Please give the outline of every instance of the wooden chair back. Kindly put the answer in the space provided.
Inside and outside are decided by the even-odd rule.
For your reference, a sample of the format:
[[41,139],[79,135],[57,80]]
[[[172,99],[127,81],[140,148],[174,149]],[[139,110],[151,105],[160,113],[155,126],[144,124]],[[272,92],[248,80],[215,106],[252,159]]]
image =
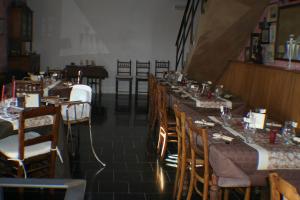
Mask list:
[[155,77],[159,78],[163,78],[163,74],[167,72],[169,72],[170,65],[170,61],[161,61],[155,60]]
[[22,95],[24,93],[28,93],[30,94],[35,93],[40,94],[40,97],[44,96],[43,95],[43,81],[39,81],[23,80],[14,80],[15,82],[15,95],[18,96]]
[[[188,129],[190,148],[191,158],[192,164],[191,176],[194,176],[194,180],[196,180],[203,183],[203,191],[202,193],[200,189],[198,189],[196,182],[193,182],[193,187],[199,195],[203,196],[203,199],[207,199],[208,195],[208,190],[210,182],[210,167],[209,163],[208,142],[208,136],[207,132],[205,128],[200,128],[195,125],[191,117],[190,116],[187,120],[188,125]],[[196,164],[201,164],[203,169],[203,171],[201,174],[197,172],[196,168]],[[189,190],[188,198],[191,194]],[[199,137],[200,141],[196,141]],[[199,145],[198,142],[202,142]]]
[[117,75],[120,76],[130,76],[132,75],[131,68],[131,60],[127,62],[125,61],[121,61],[117,60]]
[[[19,159],[24,161],[25,156],[24,157],[25,148],[28,146],[34,145],[49,141],[51,142],[51,149],[49,153],[50,155],[49,163],[46,168],[49,168],[49,177],[54,177],[55,173],[55,168],[56,156],[57,152],[53,151],[57,148],[58,137],[58,133],[60,122],[61,117],[60,112],[60,107],[48,106],[44,106],[37,108],[23,111],[20,115],[19,122],[19,130],[18,134],[19,138]],[[52,124],[45,127],[38,127],[40,136],[30,139],[25,139],[26,121],[37,117],[47,117],[45,118],[52,117]],[[30,160],[37,159],[41,159],[45,157],[45,155],[38,155],[34,157],[30,157]],[[40,169],[35,169],[31,171],[39,170]],[[27,162],[31,162],[25,160]]]
[[158,93],[157,99],[158,107],[158,115],[160,123],[160,127],[164,129],[164,131],[167,131],[168,129],[168,119],[167,106],[166,87],[162,85],[158,85],[157,87]]
[[149,76],[150,72],[150,61],[146,62],[144,62],[136,61],[136,76],[147,77]]
[[282,178],[276,173],[271,173],[270,175],[269,173],[270,187],[271,196],[270,200],[280,200],[284,198],[284,199],[291,200],[300,200],[300,198],[299,194],[294,186],[292,185],[287,181]]

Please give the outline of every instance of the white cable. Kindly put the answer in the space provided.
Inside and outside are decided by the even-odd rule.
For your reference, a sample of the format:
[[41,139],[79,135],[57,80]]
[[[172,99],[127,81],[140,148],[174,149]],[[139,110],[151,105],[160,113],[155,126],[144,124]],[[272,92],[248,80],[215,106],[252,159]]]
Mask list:
[[23,161],[25,160],[21,160],[16,158],[12,158],[7,160],[14,161],[18,162],[20,168],[21,166],[23,168],[24,176],[25,180],[27,178],[27,174]]
[[57,154],[62,164],[64,163],[63,160],[61,153],[57,146],[55,147],[57,148],[53,149],[51,147],[50,151],[56,151]]
[[94,156],[98,162],[104,166],[106,166],[106,164],[101,161],[97,155],[94,149],[93,144],[92,134],[91,127],[91,119],[89,119],[89,125],[90,139],[91,148]]

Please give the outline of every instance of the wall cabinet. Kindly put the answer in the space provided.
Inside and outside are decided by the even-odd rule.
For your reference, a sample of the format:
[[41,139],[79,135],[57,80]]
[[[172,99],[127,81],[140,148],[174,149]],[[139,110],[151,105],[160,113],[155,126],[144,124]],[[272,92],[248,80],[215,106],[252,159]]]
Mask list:
[[33,21],[33,13],[31,9],[24,3],[20,4],[12,4],[9,9],[8,20],[8,64],[9,70],[13,71],[18,70],[24,72],[39,72],[39,55],[32,53],[32,43]]

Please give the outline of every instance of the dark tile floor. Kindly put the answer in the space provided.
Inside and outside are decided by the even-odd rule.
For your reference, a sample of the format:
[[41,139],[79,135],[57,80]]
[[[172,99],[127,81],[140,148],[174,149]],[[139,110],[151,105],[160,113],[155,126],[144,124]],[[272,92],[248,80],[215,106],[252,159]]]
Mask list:
[[148,138],[147,127],[148,120],[147,116],[146,98],[139,98],[136,105],[133,97],[130,102],[128,97],[119,97],[117,103],[114,95],[103,95],[101,108],[93,109],[93,136],[95,148],[103,162],[108,165],[103,169],[94,158],[90,149],[89,137],[85,127],[81,127],[79,133],[79,143],[78,150],[71,162],[71,170],[72,178],[82,178],[87,180],[86,199],[112,199],[116,200],[121,199],[134,199],[139,200],[152,199],[170,199],[173,186],[173,182],[175,169],[170,167],[167,169],[158,163],[154,149],[155,141],[152,137]]

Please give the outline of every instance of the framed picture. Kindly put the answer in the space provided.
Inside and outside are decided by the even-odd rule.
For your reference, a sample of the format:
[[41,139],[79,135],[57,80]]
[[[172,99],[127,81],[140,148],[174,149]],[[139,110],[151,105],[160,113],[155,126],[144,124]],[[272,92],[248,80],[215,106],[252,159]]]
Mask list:
[[250,42],[250,59],[254,61],[256,61],[258,58],[257,57],[260,52],[258,51],[261,51],[260,46],[260,40],[261,36],[260,33],[251,33]]
[[272,23],[270,24],[269,33],[269,43],[275,43],[276,39],[276,32],[277,24],[276,23]]
[[247,62],[245,63],[250,62],[251,62],[251,57],[250,56],[251,52],[250,47],[245,47],[244,52],[244,62]]
[[268,64],[274,64],[275,52],[275,48],[274,44],[265,44],[267,45],[263,45],[263,63]]
[[278,11],[278,5],[276,2],[275,4],[271,4],[268,8],[267,17],[267,21],[269,22],[273,22],[277,21]]

